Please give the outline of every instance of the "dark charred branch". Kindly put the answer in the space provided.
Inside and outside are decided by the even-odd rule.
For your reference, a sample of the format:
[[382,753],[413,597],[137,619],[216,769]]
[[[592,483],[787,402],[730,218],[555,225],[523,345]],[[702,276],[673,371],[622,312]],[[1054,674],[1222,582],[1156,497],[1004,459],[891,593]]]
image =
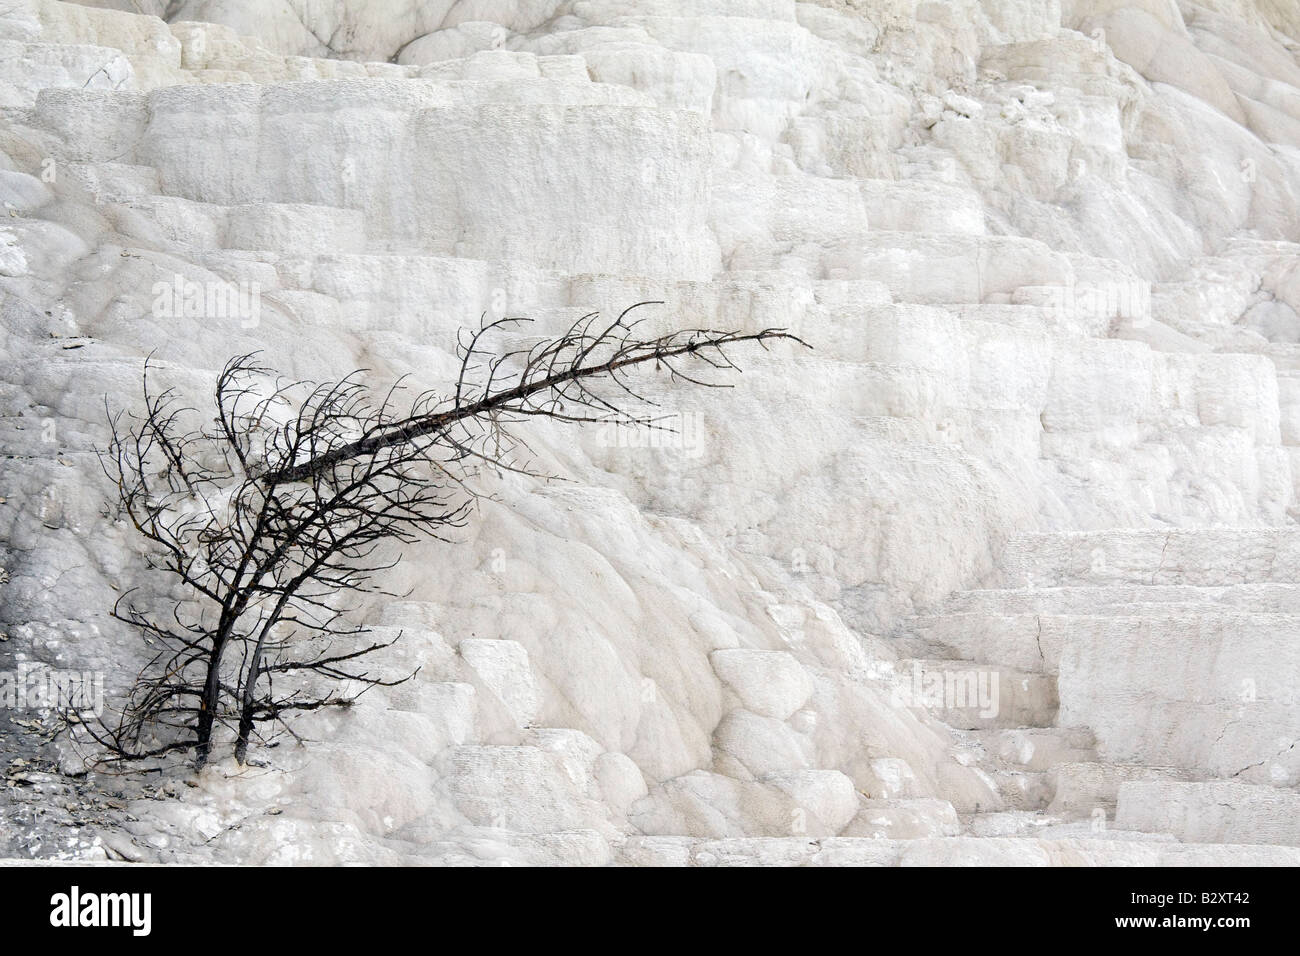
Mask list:
[[502,353],[487,347],[488,337],[529,320],[505,319],[484,323],[461,342],[459,371],[449,396],[428,392],[406,399],[401,382],[374,398],[360,372],[323,384],[285,381],[251,355],[233,357],[217,377],[211,420],[180,404],[172,391],[153,389],[151,362],[144,365],[142,414],[110,413],[111,439],[100,460],[116,489],[116,515],[128,522],[146,543],[146,565],[165,574],[185,597],[142,608],[138,591],[122,596],[112,614],[135,629],[154,652],[113,718],[68,725],[97,749],[96,761],[109,764],[148,762],[191,751],[201,767],[228,733],[241,763],[252,741],[288,731],[287,716],[347,704],[354,699],[336,689],[342,681],[366,689],[397,685],[413,676],[373,677],[364,662],[393,643],[366,639],[367,629],[348,622],[361,595],[386,595],[380,583],[400,558],[400,548],[425,537],[451,541],[473,514],[478,468],[533,474],[517,458],[523,445],[505,426],[537,417],[578,424],[600,422],[657,427],[653,403],[635,389],[630,374],[643,365],[667,372],[672,381],[723,388],[711,374],[736,369],[728,350],[795,337],[777,328],[753,333],[688,330],[639,338],[630,315],[642,302],[608,323],[589,313],[561,335]]

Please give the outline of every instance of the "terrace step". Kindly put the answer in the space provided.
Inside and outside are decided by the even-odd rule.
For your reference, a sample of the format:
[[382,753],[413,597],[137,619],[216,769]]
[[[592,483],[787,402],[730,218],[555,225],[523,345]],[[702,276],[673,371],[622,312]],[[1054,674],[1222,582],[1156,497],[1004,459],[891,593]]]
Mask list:
[[1095,759],[1095,742],[1090,731],[1084,729],[1062,728],[1018,728],[972,731],[966,738],[981,747],[990,762],[997,761],[1003,766],[1029,772],[1047,771],[1061,764]]
[[224,205],[164,195],[146,195],[118,200],[109,215],[122,234],[166,247],[175,244],[205,248],[263,252],[275,256],[321,253],[361,253],[366,247],[364,214],[357,210],[316,204],[260,202],[234,205]]
[[1193,773],[1173,768],[1108,763],[1097,760],[1080,762],[1064,762],[1052,768],[1055,785],[1054,797],[1047,810],[1051,815],[1067,819],[1090,818],[1101,812],[1102,819],[1113,819],[1120,787],[1130,780],[1191,780]]
[[1177,584],[1203,586],[1262,583],[1296,584],[1300,560],[1300,531],[1283,528],[1213,528],[1209,529],[1117,530],[1030,534],[1013,539],[1006,547],[999,581],[1018,588],[1031,580],[1035,587],[1132,584]]
[[1215,776],[1238,777],[1249,782],[1300,783],[1300,748],[1292,748],[1300,735],[1300,697],[1294,676],[1300,672],[1300,615],[1233,611],[1182,613],[1161,610],[1143,614],[1069,618],[1062,644],[1059,675],[1060,721],[1064,726],[1088,726],[1096,734],[1099,751],[1109,760],[1202,769]]
[[1121,783],[1115,820],[1117,826],[1142,830],[1168,832],[1187,843],[1269,844],[1300,847],[1300,794],[1294,790],[1224,781],[1182,782],[1163,780],[1135,780]]
[[785,837],[708,840],[685,837],[634,837],[621,846],[614,861],[620,865],[698,866],[1035,866],[1300,866],[1300,848],[1276,846],[1179,843],[1157,837],[1144,839],[1106,834],[1100,837],[1079,835],[1057,839],[964,836],[919,838],[910,840],[835,837],[815,840]]

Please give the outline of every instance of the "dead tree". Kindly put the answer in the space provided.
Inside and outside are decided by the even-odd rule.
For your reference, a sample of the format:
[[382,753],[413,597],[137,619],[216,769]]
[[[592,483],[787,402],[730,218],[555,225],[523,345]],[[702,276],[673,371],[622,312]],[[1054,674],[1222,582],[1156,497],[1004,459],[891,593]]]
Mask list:
[[112,613],[138,630],[153,652],[116,715],[76,727],[99,745],[98,762],[155,760],[193,750],[196,766],[204,766],[222,729],[233,737],[236,760],[245,762],[250,743],[290,729],[286,719],[299,712],[350,704],[356,696],[340,686],[390,686],[414,675],[385,680],[366,669],[367,658],[386,647],[350,620],[360,594],[387,594],[377,582],[400,558],[400,548],[424,536],[448,540],[471,516],[479,468],[530,472],[507,425],[530,418],[661,427],[650,402],[637,391],[630,373],[651,364],[678,381],[725,388],[709,374],[736,368],[728,354],[731,347],[797,338],[778,328],[749,333],[694,329],[641,338],[631,314],[642,302],[607,323],[589,313],[561,335],[501,353],[487,348],[492,337],[529,319],[488,321],[461,337],[459,371],[450,394],[424,393],[408,397],[401,382],[374,399],[358,372],[326,384],[285,381],[248,354],[231,359],[216,381],[212,421],[181,405],[172,389],[155,390],[146,361],[142,415],[110,414],[111,439],[101,461],[117,490],[116,511],[144,537],[149,567],[162,571],[180,591],[161,608],[139,606],[128,591]]

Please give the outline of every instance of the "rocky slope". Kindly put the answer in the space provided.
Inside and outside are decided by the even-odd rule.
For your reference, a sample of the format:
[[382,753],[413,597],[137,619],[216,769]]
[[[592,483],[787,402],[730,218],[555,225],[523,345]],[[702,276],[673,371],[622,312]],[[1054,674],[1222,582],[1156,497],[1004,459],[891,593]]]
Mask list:
[[[117,593],[150,583],[130,529],[103,516],[104,401],[133,402],[145,354],[197,404],[228,355],[258,349],[285,374],[321,380],[362,366],[381,387],[401,375],[435,388],[453,371],[455,331],[488,314],[528,314],[552,332],[581,314],[661,298],[661,321],[738,328],[789,326],[817,348],[754,357],[729,393],[647,387],[681,418],[673,440],[539,425],[528,434],[542,466],[568,483],[504,479],[460,542],[412,547],[392,584],[411,597],[370,609],[378,633],[405,635],[388,662],[422,668],[417,680],[300,727],[310,742],[264,750],[258,769],[223,764],[166,784],[81,775],[76,754],[41,741],[48,713],[0,711],[6,783],[0,855],[237,862],[792,863],[1300,863],[1300,728],[1296,500],[1300,460],[1300,15],[1288,0],[827,0],[540,0],[536,3],[195,0],[82,4],[9,0],[0,14],[0,421],[4,443],[0,670],[45,666],[105,673],[109,698],[130,678],[140,642],[106,615]],[[223,294],[191,310],[167,298],[178,283]]]

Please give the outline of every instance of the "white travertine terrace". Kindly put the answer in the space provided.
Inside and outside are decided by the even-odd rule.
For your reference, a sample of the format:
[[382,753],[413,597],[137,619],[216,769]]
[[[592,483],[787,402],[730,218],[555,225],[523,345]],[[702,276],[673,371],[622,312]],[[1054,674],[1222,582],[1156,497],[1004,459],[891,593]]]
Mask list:
[[[647,387],[683,425],[670,442],[540,423],[527,434],[542,467],[568,482],[503,479],[459,543],[411,547],[390,586],[411,596],[369,609],[392,669],[422,667],[413,683],[370,693],[350,712],[303,719],[307,741],[262,751],[258,769],[221,762],[161,800],[134,791],[94,823],[59,825],[61,781],[15,725],[0,740],[8,774],[0,855],[169,861],[667,864],[1300,864],[1300,834],[1300,9],[1290,0],[569,0],[60,2],[7,0],[0,12],[0,417],[4,447],[0,511],[0,670],[26,662],[104,671],[119,693],[143,648],[107,611],[124,589],[152,585],[130,529],[102,515],[109,489],[93,454],[106,436],[103,401],[133,402],[145,354],[196,404],[228,356],[256,349],[288,375],[319,380],[364,367],[379,387],[402,375],[434,388],[453,372],[455,331],[485,313],[527,314],[554,332],[582,313],[662,298],[659,322],[746,329],[787,325],[816,347],[745,357],[734,390]],[[227,316],[158,309],[154,287],[179,281],[254,291],[257,309]],[[998,683],[997,712],[914,692],[943,674]]]

